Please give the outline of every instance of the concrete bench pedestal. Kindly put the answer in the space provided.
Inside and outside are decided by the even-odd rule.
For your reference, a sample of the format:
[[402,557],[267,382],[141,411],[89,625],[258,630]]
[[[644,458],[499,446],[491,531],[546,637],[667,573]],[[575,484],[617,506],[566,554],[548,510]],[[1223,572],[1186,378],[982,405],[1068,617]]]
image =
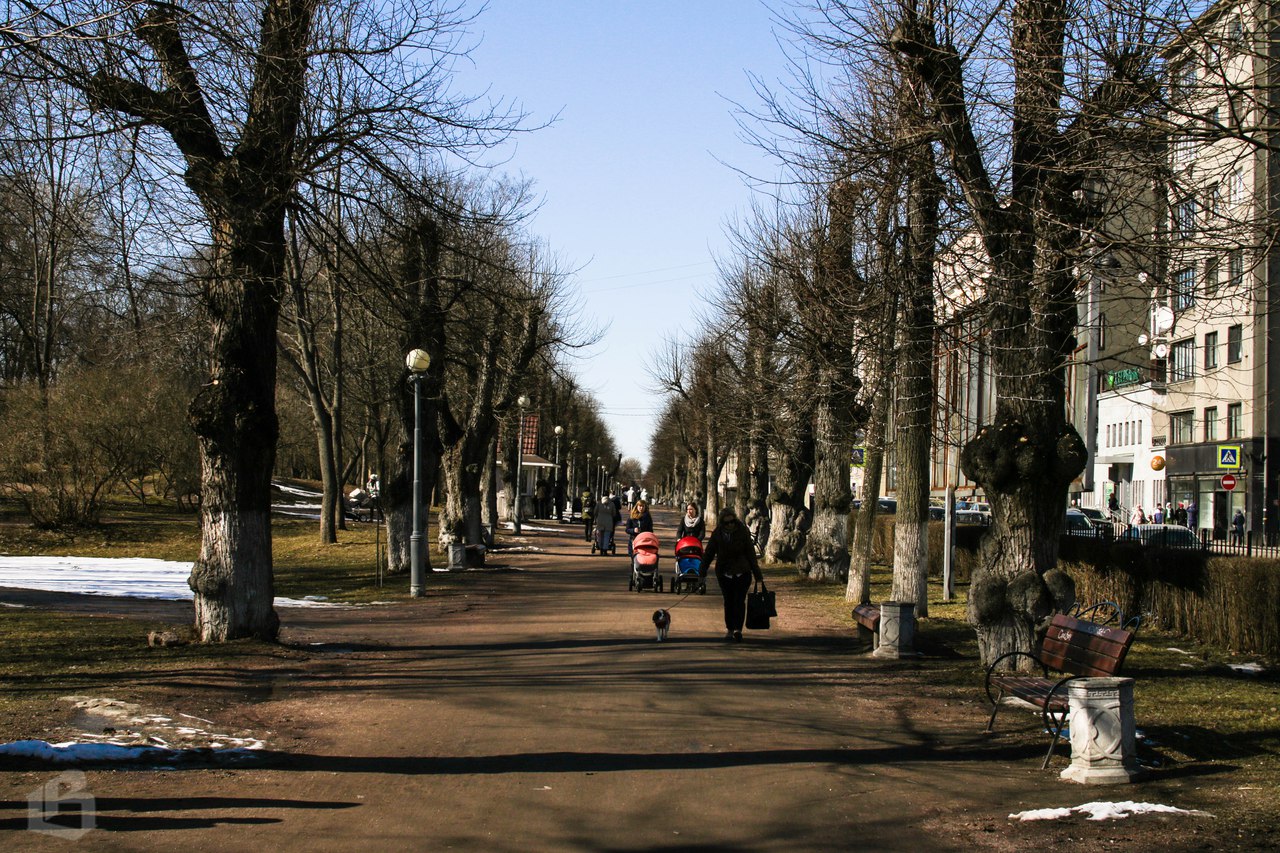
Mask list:
[[1136,741],[1133,699],[1133,678],[1093,677],[1072,681],[1066,687],[1069,705],[1068,721],[1072,751],[1072,764],[1061,773],[1061,778],[1083,784],[1123,784],[1135,781],[1143,774],[1136,760]]
[[871,655],[882,658],[916,657],[914,646],[914,602],[883,602],[880,606],[879,641]]

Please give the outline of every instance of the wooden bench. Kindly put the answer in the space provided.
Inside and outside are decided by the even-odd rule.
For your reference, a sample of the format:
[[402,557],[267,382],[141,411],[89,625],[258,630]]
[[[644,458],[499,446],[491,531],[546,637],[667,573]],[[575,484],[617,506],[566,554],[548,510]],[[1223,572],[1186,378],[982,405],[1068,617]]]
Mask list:
[[858,626],[860,638],[869,639],[874,650],[879,646],[879,633],[880,611],[879,606],[871,604],[861,604],[854,607],[852,611],[852,618]]
[[[1065,685],[1079,678],[1116,676],[1120,671],[1135,634],[1123,628],[1101,625],[1063,614],[1056,614],[1036,653],[1010,652],[995,660],[987,669],[984,688],[993,708],[986,729],[990,733],[1001,704],[1008,696],[1020,699],[1041,709],[1046,731],[1052,734],[1052,740],[1041,768],[1046,769],[1067,722],[1069,710]],[[1041,673],[1039,677],[1020,672],[998,672],[997,668],[1003,663],[1018,656],[1030,658]],[[1050,677],[1051,672],[1059,673],[1062,677]]]

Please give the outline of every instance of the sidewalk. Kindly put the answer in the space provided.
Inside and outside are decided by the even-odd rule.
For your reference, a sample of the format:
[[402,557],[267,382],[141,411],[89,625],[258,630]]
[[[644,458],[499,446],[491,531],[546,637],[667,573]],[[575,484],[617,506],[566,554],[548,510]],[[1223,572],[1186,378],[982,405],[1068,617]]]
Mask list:
[[[1142,816],[1114,823],[1011,823],[1010,812],[1130,798],[1186,807],[1179,784],[1103,789],[1070,785],[1038,767],[1044,744],[1018,745],[984,736],[985,711],[975,682],[972,703],[957,705],[933,698],[914,665],[869,659],[847,625],[815,623],[778,584],[780,617],[769,632],[749,632],[742,644],[726,644],[715,583],[704,597],[627,592],[628,558],[591,556],[576,524],[561,534],[526,530],[527,544],[543,551],[490,555],[518,570],[432,575],[425,600],[344,611],[287,611],[283,640],[317,651],[289,671],[250,672],[221,714],[267,742],[264,766],[163,772],[88,770],[87,789],[96,799],[96,830],[81,842],[96,850],[777,850],[1018,850],[1055,844],[1110,844],[1126,850],[1175,850],[1216,830],[1210,818]],[[19,830],[27,793],[57,772],[2,772],[9,829]],[[66,849],[66,841],[15,830],[4,834],[29,849]],[[655,643],[650,617],[654,608],[674,606],[670,641]],[[670,571],[671,527],[659,525],[665,571]]]

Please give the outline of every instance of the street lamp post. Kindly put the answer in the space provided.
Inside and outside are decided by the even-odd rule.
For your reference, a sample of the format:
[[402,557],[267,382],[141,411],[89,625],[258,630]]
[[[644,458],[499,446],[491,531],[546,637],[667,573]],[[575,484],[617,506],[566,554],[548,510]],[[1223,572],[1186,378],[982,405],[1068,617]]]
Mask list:
[[569,483],[568,492],[571,507],[573,498],[577,493],[577,487],[576,478],[577,470],[576,461],[578,445],[577,439],[570,441],[569,474]]
[[525,419],[524,412],[530,403],[529,397],[521,395],[517,400],[519,422],[518,429],[516,455],[516,472],[514,494],[513,526],[515,535],[520,535],[522,531],[521,508],[521,495],[522,463],[524,444],[524,438],[523,434]]
[[553,514],[558,520],[563,520],[562,505],[564,490],[560,468],[560,442],[565,428],[557,424],[554,428],[555,442],[555,475],[553,483],[552,494],[554,505]]
[[410,541],[410,597],[421,597],[426,594],[423,580],[422,525],[422,448],[421,432],[422,412],[420,388],[430,364],[430,355],[422,349],[414,349],[406,355],[406,366],[410,373],[409,380],[413,386],[414,392],[413,482],[412,487],[412,531]]

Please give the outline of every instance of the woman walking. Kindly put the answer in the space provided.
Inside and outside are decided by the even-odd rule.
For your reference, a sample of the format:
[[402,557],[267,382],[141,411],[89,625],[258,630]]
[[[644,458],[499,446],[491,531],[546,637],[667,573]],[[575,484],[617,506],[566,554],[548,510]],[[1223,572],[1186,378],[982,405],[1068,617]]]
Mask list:
[[746,611],[746,599],[753,577],[757,582],[764,583],[750,534],[730,507],[720,512],[717,526],[710,536],[700,570],[700,576],[704,579],[713,562],[723,597],[727,641],[741,641]]
[[677,532],[677,541],[689,535],[703,541],[706,535],[706,524],[695,503],[690,502],[686,508],[686,512],[681,518]]
[[646,532],[653,533],[653,521],[647,503],[638,499],[631,507],[626,529],[629,536],[628,555],[633,555],[632,542],[637,535]]

